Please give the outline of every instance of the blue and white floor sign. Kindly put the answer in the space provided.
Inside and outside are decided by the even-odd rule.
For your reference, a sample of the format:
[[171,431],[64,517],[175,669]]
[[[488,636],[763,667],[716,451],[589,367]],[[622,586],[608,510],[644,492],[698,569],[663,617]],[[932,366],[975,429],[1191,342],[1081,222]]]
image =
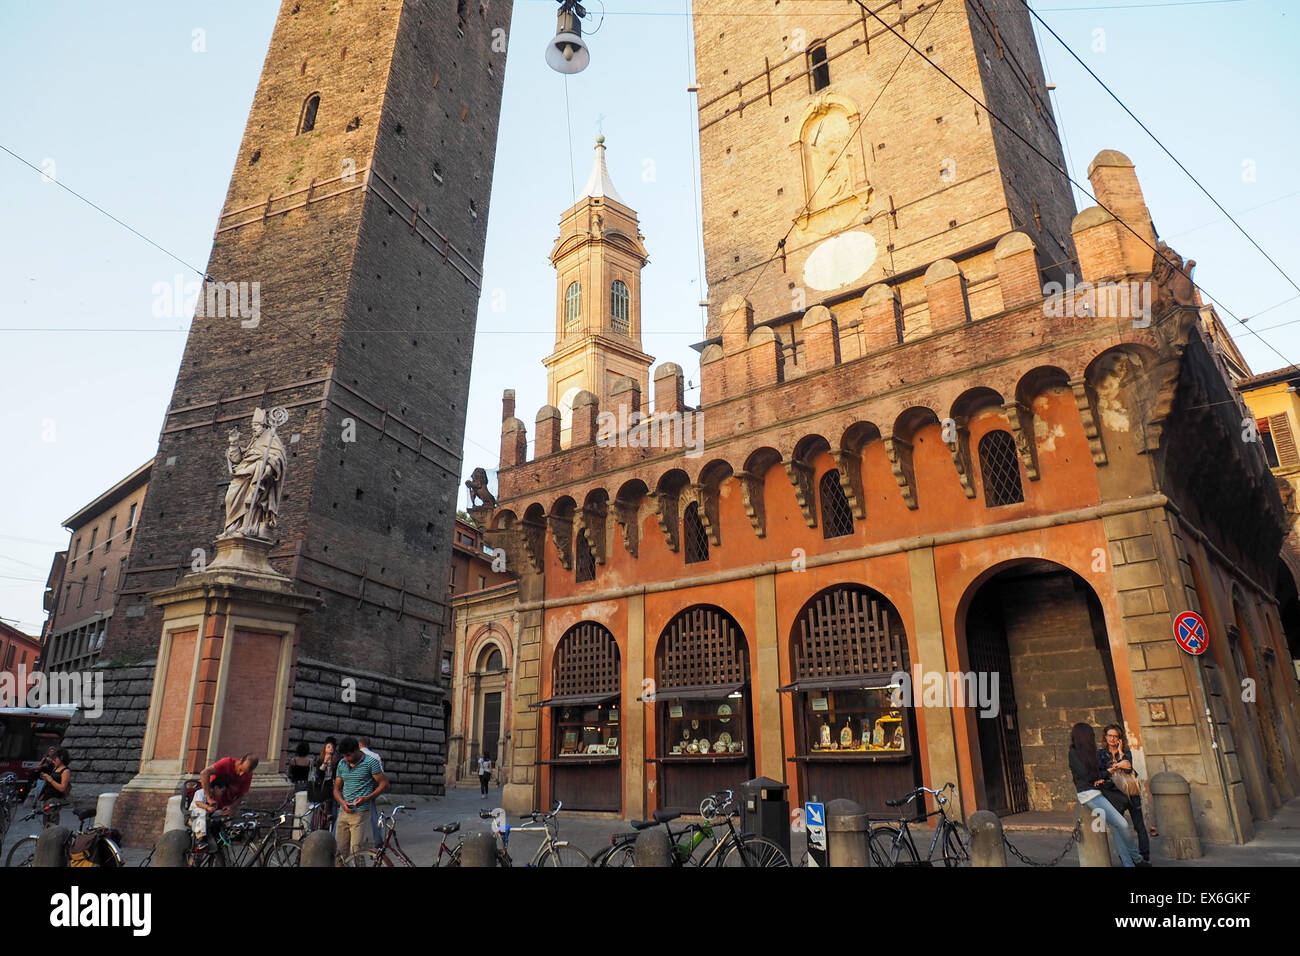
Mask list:
[[805,803],[805,821],[807,829],[808,850],[826,851],[826,843],[825,809],[823,803],[810,803]]

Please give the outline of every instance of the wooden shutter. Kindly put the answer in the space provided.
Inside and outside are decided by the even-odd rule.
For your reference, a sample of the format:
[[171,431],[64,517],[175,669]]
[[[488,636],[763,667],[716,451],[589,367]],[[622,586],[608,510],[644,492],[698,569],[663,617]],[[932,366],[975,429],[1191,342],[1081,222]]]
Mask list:
[[1300,465],[1300,455],[1287,413],[1270,416],[1269,423],[1280,467],[1289,467]]

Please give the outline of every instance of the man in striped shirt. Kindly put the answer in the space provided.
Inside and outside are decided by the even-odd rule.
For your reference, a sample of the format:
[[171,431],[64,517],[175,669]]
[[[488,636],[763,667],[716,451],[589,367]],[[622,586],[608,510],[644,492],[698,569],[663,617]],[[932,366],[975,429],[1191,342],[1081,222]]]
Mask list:
[[343,858],[371,844],[371,816],[375,811],[373,804],[379,795],[387,789],[388,781],[378,760],[365,754],[355,738],[345,738],[340,744],[341,759],[337,767],[334,786],[335,799],[343,811],[338,818],[336,826],[337,853]]

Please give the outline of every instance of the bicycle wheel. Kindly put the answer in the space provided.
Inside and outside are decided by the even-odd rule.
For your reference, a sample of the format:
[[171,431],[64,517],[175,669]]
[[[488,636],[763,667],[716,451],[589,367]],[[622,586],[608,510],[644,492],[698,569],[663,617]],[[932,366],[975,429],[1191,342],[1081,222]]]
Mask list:
[[550,849],[539,861],[539,865],[545,867],[592,867],[592,861],[586,853],[576,847],[566,844],[555,844]]
[[390,862],[381,853],[378,849],[372,847],[353,852],[343,859],[338,865],[344,867],[369,868],[391,866]]
[[869,841],[874,865],[888,867],[919,863],[919,859],[910,840],[902,836],[897,828],[891,826],[884,825],[872,828]]
[[284,840],[273,845],[265,850],[261,857],[260,864],[267,867],[296,867],[300,866],[301,847],[298,843],[288,840]]
[[37,840],[37,836],[28,836],[15,843],[10,850],[6,858],[5,867],[31,867],[34,860]]
[[727,851],[721,863],[722,867],[790,867],[790,862],[782,848],[771,840],[761,837],[744,837],[743,843],[734,843]]
[[635,867],[635,844],[630,842],[612,847],[600,858],[600,862],[593,865],[605,867]]
[[953,823],[947,826],[943,844],[943,857],[945,867],[956,867],[970,865],[969,844],[969,831],[963,823]]

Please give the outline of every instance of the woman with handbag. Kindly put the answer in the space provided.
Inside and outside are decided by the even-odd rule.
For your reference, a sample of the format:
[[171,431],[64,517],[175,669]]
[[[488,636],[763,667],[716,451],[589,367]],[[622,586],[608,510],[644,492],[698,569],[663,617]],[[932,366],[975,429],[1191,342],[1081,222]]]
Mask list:
[[1099,753],[1094,728],[1089,724],[1080,722],[1074,725],[1071,731],[1071,742],[1068,754],[1068,762],[1079,803],[1104,817],[1124,867],[1151,866],[1141,856],[1133,833],[1123,815],[1104,797],[1101,789],[1106,777],[1099,769]]
[[1109,724],[1104,729],[1105,746],[1099,750],[1098,758],[1099,768],[1103,775],[1108,778],[1102,788],[1103,794],[1121,814],[1127,810],[1130,814],[1143,860],[1150,862],[1150,840],[1142,812],[1140,790],[1130,751],[1124,746],[1124,730],[1117,724]]

